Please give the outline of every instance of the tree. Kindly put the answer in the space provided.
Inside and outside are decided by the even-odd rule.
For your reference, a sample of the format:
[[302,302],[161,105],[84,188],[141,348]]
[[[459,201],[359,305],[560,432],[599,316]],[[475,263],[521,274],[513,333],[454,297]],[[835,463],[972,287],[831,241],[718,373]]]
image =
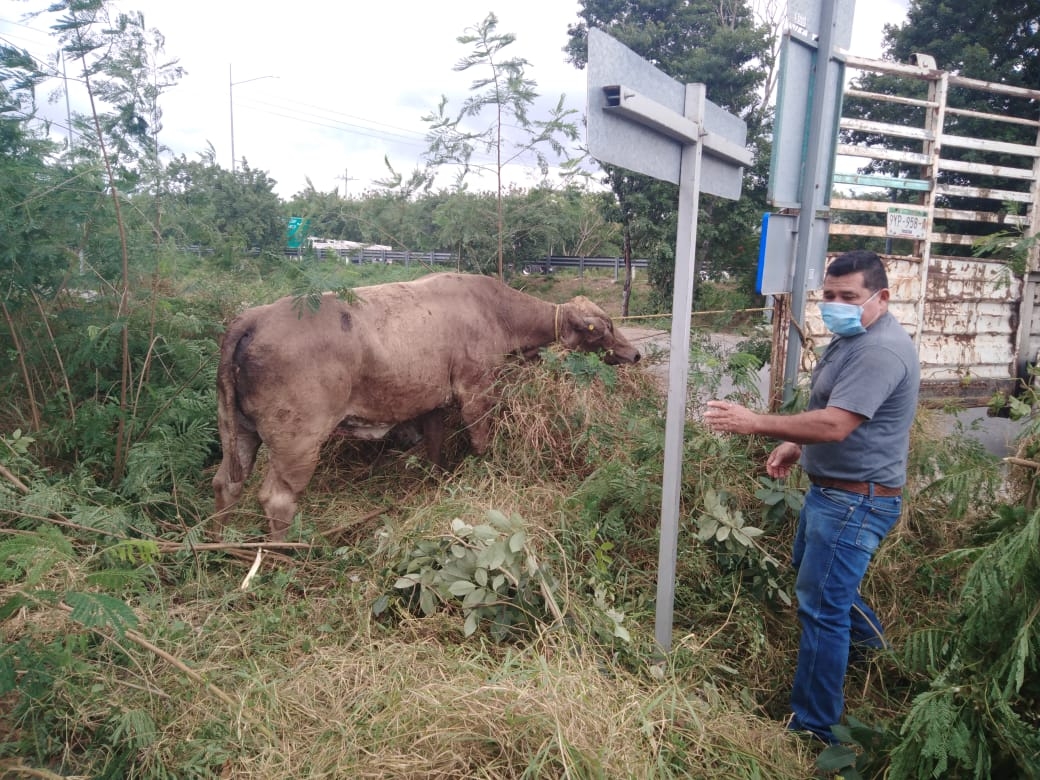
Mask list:
[[[31,431],[41,428],[40,404],[27,360],[25,338],[18,325],[19,309],[59,289],[69,265],[68,248],[76,237],[69,231],[67,191],[63,185],[67,178],[65,171],[56,169],[47,163],[58,148],[43,132],[33,130],[30,124],[35,116],[35,88],[44,77],[27,52],[0,44],[0,237],[0,307],[13,349],[4,351],[0,365],[11,376],[20,376]],[[11,398],[12,406],[20,406],[21,399]]]
[[[447,112],[447,98],[443,96],[436,111],[422,118],[430,127],[425,158],[433,166],[451,164],[459,166],[455,189],[461,189],[468,174],[475,169],[488,171],[495,176],[498,236],[497,260],[499,277],[504,277],[504,191],[503,174],[505,167],[522,159],[533,159],[543,176],[548,175],[549,161],[544,150],[546,146],[558,158],[570,161],[565,142],[577,141],[578,126],[568,119],[575,111],[565,109],[562,94],[546,120],[535,119],[529,114],[538,96],[536,82],[526,77],[527,59],[499,57],[504,49],[515,42],[515,35],[496,32],[498,21],[494,13],[490,13],[482,22],[456,39],[460,44],[473,45],[473,51],[457,63],[454,69],[460,72],[479,67],[486,73],[473,81],[471,88],[472,93],[455,115]],[[467,120],[479,118],[489,108],[493,113],[493,123],[481,129],[471,129]],[[484,164],[474,157],[478,149],[492,156],[491,165]]]
[[911,0],[906,20],[901,26],[885,25],[884,49],[888,58],[901,62],[908,62],[911,54],[920,52],[935,56],[938,67],[976,79],[1035,89],[1040,82],[1040,8],[1034,0]]
[[[905,24],[885,26],[885,58],[907,63],[916,52],[933,56],[939,68],[977,80],[1035,89],[1040,82],[1040,6],[1031,0],[911,0]],[[1037,130],[1024,124],[996,123],[974,116],[970,112],[1035,118],[1036,108],[1023,99],[998,93],[951,87],[946,104],[959,112],[946,112],[944,133],[1033,146]],[[847,102],[848,115],[880,122],[899,124],[907,122],[913,109],[900,104],[853,100]],[[922,83],[913,95],[903,80],[877,74],[865,74],[855,85],[868,92],[926,98],[926,85]],[[1021,167],[1021,160],[991,151],[958,148],[951,145],[943,148],[944,159]],[[919,143],[909,140],[899,141],[890,136],[850,133],[852,142],[878,144],[902,150],[920,151]],[[892,175],[918,176],[919,167],[894,162],[874,161],[862,169],[865,173],[882,172]],[[941,169],[939,176],[944,183],[990,187],[994,182],[987,177]],[[958,208],[986,210],[990,207],[985,200],[961,201]],[[949,232],[974,232],[979,226],[963,222],[963,226]],[[1024,180],[1020,185],[1025,192],[1031,184]],[[896,196],[905,199],[911,195],[901,192]],[[1001,187],[1015,186],[1004,182]]]
[[69,266],[69,246],[76,246],[76,233],[67,217],[72,206],[62,185],[69,173],[50,164],[59,147],[42,131],[32,128],[36,109],[34,96],[36,88],[45,77],[27,52],[0,45],[0,236],[0,299],[11,302],[56,289]]
[[233,172],[224,169],[215,162],[215,153],[212,147],[198,159],[190,162],[184,155],[171,161],[167,169],[169,214],[163,235],[180,244],[199,244],[226,253],[256,249],[279,253],[285,245],[286,217],[282,203],[274,191],[275,182],[265,172],[251,168],[246,160]]
[[437,205],[433,215],[439,247],[449,248],[458,255],[460,268],[481,273],[488,273],[494,271],[497,253],[495,197],[488,193],[475,193],[467,191],[456,191]]
[[[698,230],[697,258],[711,257],[721,267],[745,267],[751,262],[752,226],[757,223],[746,216],[764,210],[765,171],[768,167],[768,146],[763,137],[770,114],[762,87],[775,59],[768,26],[756,20],[749,3],[744,0],[665,0],[583,0],[580,14],[582,21],[568,28],[570,38],[566,51],[577,68],[587,64],[587,37],[590,26],[602,29],[670,76],[683,83],[707,83],[709,99],[748,122],[749,141],[758,151],[740,207],[721,206],[718,198],[702,197],[699,224],[707,228],[728,221],[727,230],[710,229]],[[670,303],[674,271],[676,189],[673,185],[651,181],[640,175],[607,166],[607,182],[617,198],[622,217],[626,254],[632,246],[652,258],[650,274],[662,304]],[[730,240],[733,235],[743,236],[745,240]]]
[[136,12],[117,15],[114,26],[103,31],[110,44],[106,56],[98,62],[99,72],[93,83],[97,95],[116,110],[103,118],[103,128],[115,157],[121,178],[127,187],[151,193],[154,205],[154,235],[160,235],[162,220],[162,182],[164,170],[160,157],[165,148],[159,141],[162,124],[161,95],[179,82],[185,72],[176,59],[164,59],[165,38],[158,30],[146,28],[143,14]]
[[358,220],[359,205],[358,200],[341,197],[337,190],[326,192],[317,191],[308,177],[306,188],[292,196],[287,205],[289,215],[309,219],[311,235],[328,238],[360,241],[362,236]]

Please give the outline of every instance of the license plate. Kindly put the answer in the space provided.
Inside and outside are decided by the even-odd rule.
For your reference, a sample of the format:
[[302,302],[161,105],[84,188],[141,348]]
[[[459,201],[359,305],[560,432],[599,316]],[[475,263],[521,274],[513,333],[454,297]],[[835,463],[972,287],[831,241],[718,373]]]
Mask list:
[[887,211],[886,235],[890,237],[900,237],[922,239],[926,238],[926,227],[927,219],[925,213],[911,210],[894,208]]

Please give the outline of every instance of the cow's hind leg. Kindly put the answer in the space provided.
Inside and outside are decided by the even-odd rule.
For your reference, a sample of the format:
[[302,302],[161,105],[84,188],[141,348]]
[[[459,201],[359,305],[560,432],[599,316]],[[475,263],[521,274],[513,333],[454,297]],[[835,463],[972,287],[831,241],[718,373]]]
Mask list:
[[320,447],[324,439],[320,437],[298,437],[290,442],[274,445],[268,442],[269,460],[267,473],[259,492],[259,500],[270,525],[270,537],[272,541],[283,541],[296,511],[299,496],[306,487],[314,473],[318,460]]
[[227,514],[240,498],[245,483],[252,471],[261,440],[255,431],[239,426],[236,432],[237,453],[240,465],[240,479],[232,481],[229,453],[224,453],[221,463],[212,482],[215,499],[215,520],[214,527],[218,535],[222,532]]
[[445,411],[441,407],[423,414],[420,419],[423,437],[428,458],[437,467],[444,469],[445,461],[443,449],[445,422]]

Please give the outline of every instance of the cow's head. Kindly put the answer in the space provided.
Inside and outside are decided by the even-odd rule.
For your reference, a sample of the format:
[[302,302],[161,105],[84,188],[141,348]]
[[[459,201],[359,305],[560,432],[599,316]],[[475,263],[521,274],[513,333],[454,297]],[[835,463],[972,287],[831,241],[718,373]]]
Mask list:
[[558,339],[569,349],[603,352],[605,361],[609,364],[636,363],[641,357],[639,352],[614,325],[608,315],[598,306],[583,296],[578,296],[568,303],[559,305]]

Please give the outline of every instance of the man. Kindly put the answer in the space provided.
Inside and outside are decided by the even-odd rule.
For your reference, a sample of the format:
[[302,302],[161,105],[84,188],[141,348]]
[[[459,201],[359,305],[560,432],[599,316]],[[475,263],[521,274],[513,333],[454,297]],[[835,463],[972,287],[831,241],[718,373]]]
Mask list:
[[792,716],[789,729],[812,733],[829,744],[837,742],[830,728],[839,722],[844,708],[844,681],[851,647],[885,647],[881,623],[857,592],[874,551],[901,514],[910,432],[917,405],[920,371],[916,350],[910,337],[888,310],[889,292],[887,275],[879,256],[859,249],[836,257],[826,271],[820,309],[825,325],[834,335],[814,367],[807,412],[789,415],[758,414],[730,402],[708,401],[703,421],[714,431],[766,436],[783,440],[767,458],[766,469],[772,478],[785,478],[798,461],[812,482],[799,518],[793,550],[801,638],[791,700]]

